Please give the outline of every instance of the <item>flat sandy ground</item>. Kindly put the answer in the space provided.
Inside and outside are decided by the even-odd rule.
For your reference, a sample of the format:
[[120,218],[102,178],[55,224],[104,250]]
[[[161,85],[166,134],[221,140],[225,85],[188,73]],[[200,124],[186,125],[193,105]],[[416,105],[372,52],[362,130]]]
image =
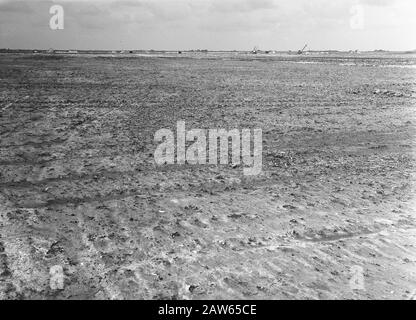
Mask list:
[[[22,55],[2,54],[0,62],[0,299],[56,299],[161,299],[328,299],[410,298],[416,291],[416,251],[415,156],[416,60],[414,56],[291,56],[281,57],[241,55],[104,56]],[[178,120],[185,120],[187,128],[263,128],[263,173],[253,177],[244,176],[240,166],[178,165],[156,167],[153,156],[157,144],[153,140],[155,132],[162,128],[174,129]],[[361,276],[355,272],[361,268],[363,272],[361,286],[350,285]]]

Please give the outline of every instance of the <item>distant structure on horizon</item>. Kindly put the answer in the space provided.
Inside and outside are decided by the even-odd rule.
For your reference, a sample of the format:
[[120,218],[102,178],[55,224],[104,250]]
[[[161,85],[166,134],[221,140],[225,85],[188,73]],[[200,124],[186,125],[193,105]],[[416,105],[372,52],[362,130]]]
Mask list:
[[299,55],[303,54],[307,46],[307,44],[305,44],[305,46],[300,50],[298,50],[297,54]]

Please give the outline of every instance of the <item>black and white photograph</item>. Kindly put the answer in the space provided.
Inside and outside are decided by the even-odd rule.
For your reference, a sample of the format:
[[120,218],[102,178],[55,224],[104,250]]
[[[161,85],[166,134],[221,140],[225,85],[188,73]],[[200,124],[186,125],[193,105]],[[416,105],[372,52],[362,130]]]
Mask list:
[[[126,300],[159,302],[151,318],[187,318],[203,315],[256,315],[262,307],[255,301],[322,300],[416,300],[416,1],[407,0],[0,0],[0,300]],[[195,307],[195,301],[211,301]]]

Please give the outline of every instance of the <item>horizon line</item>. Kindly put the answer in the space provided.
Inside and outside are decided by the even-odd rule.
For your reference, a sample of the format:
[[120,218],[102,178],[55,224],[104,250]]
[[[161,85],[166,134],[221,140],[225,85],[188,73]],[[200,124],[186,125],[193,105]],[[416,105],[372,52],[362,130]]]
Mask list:
[[[222,50],[199,49],[130,49],[88,49],[66,48],[52,48],[44,49],[34,48],[0,48],[0,51],[62,51],[99,51],[112,52],[141,51],[150,52],[148,51],[161,52],[253,52],[253,49],[249,50],[227,49]],[[310,49],[302,52],[415,52],[416,54],[416,49],[399,50],[377,49],[370,50],[350,49],[343,50],[337,49]],[[290,49],[284,50],[267,49],[265,50],[257,49],[257,52],[298,52],[298,50],[294,50]]]

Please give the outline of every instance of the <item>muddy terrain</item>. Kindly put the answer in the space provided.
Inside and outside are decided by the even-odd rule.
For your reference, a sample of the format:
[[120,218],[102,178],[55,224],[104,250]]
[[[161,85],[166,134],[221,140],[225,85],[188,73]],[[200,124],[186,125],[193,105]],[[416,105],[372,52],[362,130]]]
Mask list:
[[[406,299],[416,296],[416,258],[415,147],[416,60],[414,56],[256,56],[244,54],[147,56],[1,54],[0,59],[0,299],[395,299]],[[157,145],[153,140],[155,132],[161,128],[174,129],[178,120],[185,120],[187,128],[261,128],[263,132],[263,172],[257,176],[244,176],[240,166],[184,165],[156,166],[153,155]]]

